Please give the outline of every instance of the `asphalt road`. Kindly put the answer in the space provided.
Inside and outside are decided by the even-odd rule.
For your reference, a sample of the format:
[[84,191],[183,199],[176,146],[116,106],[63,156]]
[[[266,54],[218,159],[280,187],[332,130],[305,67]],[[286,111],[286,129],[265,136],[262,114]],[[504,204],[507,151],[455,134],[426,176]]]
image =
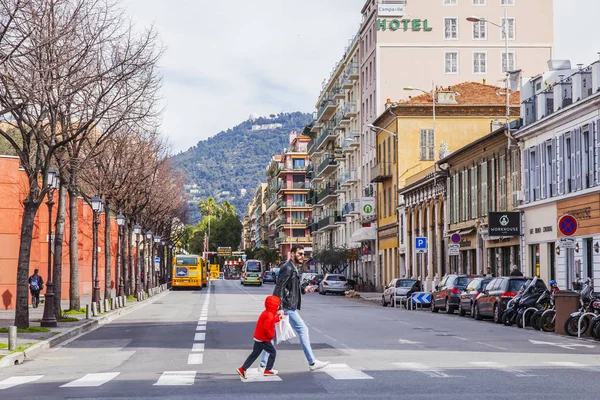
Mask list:
[[307,398],[348,399],[389,398],[419,399],[501,399],[514,398],[537,399],[569,399],[594,398],[600,391],[600,342],[579,340],[494,324],[490,321],[478,321],[455,315],[433,314],[428,311],[409,311],[382,307],[375,304],[339,296],[304,295],[301,314],[309,326],[313,348],[317,358],[331,362],[331,366],[320,372],[310,372],[297,339],[277,346],[278,354],[275,366],[281,374],[275,378],[250,375],[250,379],[242,381],[235,372],[250,352],[255,322],[262,309],[265,296],[271,293],[273,284],[257,287],[242,287],[238,281],[215,281],[208,290],[171,292],[157,302],[120,318],[20,366],[0,370],[0,399],[196,399],[200,398],[237,399],[301,399]]

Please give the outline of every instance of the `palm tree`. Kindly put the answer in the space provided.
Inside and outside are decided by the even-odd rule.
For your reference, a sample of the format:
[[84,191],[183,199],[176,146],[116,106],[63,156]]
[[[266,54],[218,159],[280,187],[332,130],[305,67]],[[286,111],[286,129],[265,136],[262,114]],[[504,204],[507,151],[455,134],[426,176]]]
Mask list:
[[199,202],[198,207],[200,211],[203,216],[215,216],[219,218],[222,212],[221,208],[216,202],[213,197],[208,197],[205,201],[201,200]]
[[262,260],[265,264],[269,264],[270,265],[273,263],[277,263],[280,259],[279,253],[278,249],[273,249],[262,247],[257,252],[257,257]]
[[225,202],[220,205],[222,206],[220,206],[224,215],[236,215],[235,206],[230,203],[227,201],[225,201]]

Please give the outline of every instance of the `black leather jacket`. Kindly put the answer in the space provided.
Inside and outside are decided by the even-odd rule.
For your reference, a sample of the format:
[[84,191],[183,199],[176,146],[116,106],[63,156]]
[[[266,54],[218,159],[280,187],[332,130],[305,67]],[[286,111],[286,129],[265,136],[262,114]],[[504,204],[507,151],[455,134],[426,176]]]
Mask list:
[[301,296],[304,292],[304,289],[301,285],[299,274],[297,269],[290,259],[289,259],[280,269],[273,295],[279,297],[281,300],[281,309],[297,310],[301,310]]

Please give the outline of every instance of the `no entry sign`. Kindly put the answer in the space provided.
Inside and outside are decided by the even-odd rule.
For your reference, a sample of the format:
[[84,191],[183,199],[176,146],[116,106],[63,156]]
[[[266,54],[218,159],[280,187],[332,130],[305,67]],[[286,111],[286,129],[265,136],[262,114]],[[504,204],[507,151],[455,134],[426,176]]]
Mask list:
[[570,236],[574,235],[577,230],[578,226],[578,222],[577,222],[576,218],[570,215],[564,215],[559,219],[558,224],[559,231],[566,236]]

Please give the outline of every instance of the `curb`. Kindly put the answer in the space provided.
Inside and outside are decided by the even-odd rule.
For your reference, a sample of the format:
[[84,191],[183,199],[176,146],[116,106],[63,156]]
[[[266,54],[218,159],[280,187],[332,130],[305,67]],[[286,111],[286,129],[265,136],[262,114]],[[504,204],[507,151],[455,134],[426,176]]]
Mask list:
[[88,332],[100,326],[111,322],[117,318],[125,315],[151,304],[165,296],[171,291],[165,290],[147,299],[130,306],[114,310],[104,315],[97,317],[91,317],[89,321],[65,331],[51,338],[41,341],[21,352],[17,352],[6,356],[0,360],[0,369],[15,366],[23,363],[24,361],[32,359],[39,354],[81,334]]

